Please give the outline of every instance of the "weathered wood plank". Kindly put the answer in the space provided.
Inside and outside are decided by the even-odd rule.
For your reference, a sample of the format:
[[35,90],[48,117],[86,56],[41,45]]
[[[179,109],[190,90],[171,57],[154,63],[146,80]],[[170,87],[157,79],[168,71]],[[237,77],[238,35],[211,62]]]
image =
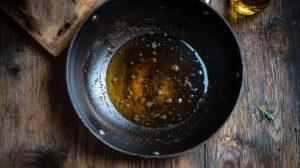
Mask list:
[[[300,94],[299,79],[300,75],[299,48],[300,38],[299,34],[300,28],[299,17],[300,11],[298,8],[300,3],[292,0],[287,1],[272,1],[266,10],[259,14],[254,16],[244,17],[238,17],[229,14],[230,8],[218,9],[228,20],[238,36],[245,62],[245,82],[243,95],[229,121],[215,137],[207,142],[208,160],[208,167],[296,167],[300,167],[299,132],[299,106]],[[275,110],[274,116],[277,119],[273,122],[266,121],[261,121],[257,106],[265,104]],[[215,3],[221,6],[225,2],[220,1]]]

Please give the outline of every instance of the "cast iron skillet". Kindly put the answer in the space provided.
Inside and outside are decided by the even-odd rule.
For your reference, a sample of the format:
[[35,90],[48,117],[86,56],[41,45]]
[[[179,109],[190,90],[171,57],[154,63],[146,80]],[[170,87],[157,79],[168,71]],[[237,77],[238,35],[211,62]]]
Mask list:
[[[214,10],[205,3],[197,0],[110,0],[99,6],[87,17],[74,38],[69,49],[66,68],[66,74],[68,90],[73,105],[80,118],[87,128],[101,141],[114,149],[132,155],[147,157],[164,157],[176,155],[195,147],[205,141],[217,131],[229,117],[240,95],[243,79],[242,59],[237,39],[226,21]],[[153,33],[167,33],[184,40],[196,49],[206,66],[210,83],[208,89],[207,96],[201,107],[187,119],[172,127],[151,128],[137,125],[123,118],[114,107],[108,96],[105,78],[108,65],[113,53],[123,44],[134,37]]]

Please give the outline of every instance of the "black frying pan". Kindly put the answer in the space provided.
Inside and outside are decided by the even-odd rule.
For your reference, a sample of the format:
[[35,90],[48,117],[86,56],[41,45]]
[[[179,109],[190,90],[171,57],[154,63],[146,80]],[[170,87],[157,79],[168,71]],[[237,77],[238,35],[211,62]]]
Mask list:
[[[226,21],[214,10],[205,3],[198,0],[125,0],[110,0],[95,9],[86,19],[73,39],[69,49],[66,70],[66,75],[69,94],[74,107],[80,118],[88,129],[101,141],[114,149],[128,154],[149,157],[155,157],[174,156],[195,147],[205,141],[217,131],[229,117],[239,97],[243,81],[242,61],[237,39]],[[112,103],[108,95],[106,85],[106,71],[113,54],[117,51],[120,46],[133,38],[154,33],[167,33],[173,37],[180,38],[192,46],[199,54],[207,69],[207,75],[210,82],[205,99],[194,113],[186,119],[171,127],[158,127],[154,128],[138,125],[122,117]]]

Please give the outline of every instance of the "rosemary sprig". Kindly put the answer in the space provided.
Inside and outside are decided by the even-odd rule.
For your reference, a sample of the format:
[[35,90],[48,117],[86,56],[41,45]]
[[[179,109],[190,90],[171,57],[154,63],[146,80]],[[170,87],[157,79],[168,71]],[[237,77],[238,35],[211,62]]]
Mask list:
[[258,106],[259,109],[261,114],[261,118],[263,121],[266,116],[269,120],[275,121],[274,120],[276,119],[272,116],[271,112],[272,113],[275,111],[273,109],[267,108],[263,109],[263,108]]

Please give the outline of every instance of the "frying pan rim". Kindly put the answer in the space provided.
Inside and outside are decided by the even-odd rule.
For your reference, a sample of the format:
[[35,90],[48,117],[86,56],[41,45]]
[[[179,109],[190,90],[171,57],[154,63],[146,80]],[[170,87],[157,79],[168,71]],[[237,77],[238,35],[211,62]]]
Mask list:
[[99,140],[106,145],[115,150],[122,153],[127,154],[131,156],[146,158],[168,158],[177,156],[191,151],[203,144],[210,139],[219,133],[220,131],[228,121],[231,117],[236,109],[237,108],[237,104],[241,101],[242,93],[244,89],[245,75],[244,68],[245,64],[244,62],[244,58],[241,51],[240,45],[238,39],[236,35],[229,24],[222,15],[221,15],[214,9],[208,4],[200,0],[198,0],[200,4],[201,3],[207,7],[219,17],[225,24],[228,28],[229,28],[230,32],[234,38],[235,44],[236,42],[241,64],[241,83],[239,93],[234,105],[230,113],[218,129],[207,138],[198,144],[192,147],[182,151],[176,153],[163,155],[138,154],[123,150],[114,146],[102,139],[99,135],[95,133],[85,121],[81,115],[75,104],[75,100],[72,96],[72,92],[70,86],[69,75],[69,64],[70,62],[72,49],[76,39],[80,31],[84,25],[93,14],[100,8],[111,0],[106,0],[102,3],[101,3],[89,12],[85,18],[81,23],[72,38],[67,54],[66,67],[65,71],[66,75],[66,82],[68,93],[70,99],[74,109],[77,115],[81,121],[89,131],[90,132]]

